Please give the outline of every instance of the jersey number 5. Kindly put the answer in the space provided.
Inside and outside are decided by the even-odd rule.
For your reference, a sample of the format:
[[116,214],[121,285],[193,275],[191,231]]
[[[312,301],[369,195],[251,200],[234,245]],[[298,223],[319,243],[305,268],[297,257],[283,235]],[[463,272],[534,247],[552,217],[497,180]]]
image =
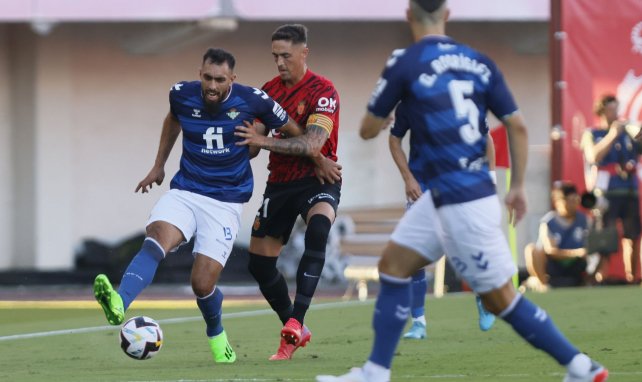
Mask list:
[[454,107],[457,118],[462,119],[466,119],[468,123],[462,125],[459,129],[460,136],[465,143],[471,145],[483,137],[479,129],[479,110],[477,106],[471,98],[465,98],[472,95],[474,91],[474,86],[473,81],[461,80],[451,80],[448,85],[451,101]]

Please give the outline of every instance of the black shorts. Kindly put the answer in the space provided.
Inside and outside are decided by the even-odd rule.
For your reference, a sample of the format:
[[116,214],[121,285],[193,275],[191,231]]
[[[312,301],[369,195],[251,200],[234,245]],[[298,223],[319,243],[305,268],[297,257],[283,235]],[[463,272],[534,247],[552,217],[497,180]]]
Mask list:
[[548,260],[546,266],[546,271],[549,276],[549,284],[553,287],[563,287],[582,286],[586,272],[586,268],[587,264],[585,259],[579,258],[569,264],[549,259]]
[[282,239],[282,243],[286,244],[299,214],[304,220],[311,208],[317,203],[326,202],[330,204],[336,213],[340,199],[341,183],[329,184],[320,184],[316,178],[309,177],[286,183],[267,183],[262,203],[259,209],[252,228],[252,236],[260,238],[267,236]]
[[608,201],[608,207],[604,217],[604,222],[605,226],[610,226],[615,224],[618,219],[621,220],[623,228],[623,237],[626,238],[635,240],[641,233],[641,226],[638,194],[622,195],[610,195],[607,193],[606,197]]

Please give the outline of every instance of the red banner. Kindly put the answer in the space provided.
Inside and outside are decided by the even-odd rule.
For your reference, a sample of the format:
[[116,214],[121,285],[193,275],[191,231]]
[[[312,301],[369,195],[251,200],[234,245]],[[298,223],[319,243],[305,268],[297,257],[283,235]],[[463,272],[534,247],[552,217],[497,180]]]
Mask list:
[[561,164],[553,162],[553,166],[562,165],[561,178],[571,180],[583,190],[584,182],[584,164],[580,146],[580,140],[585,128],[594,125],[596,121],[593,112],[593,103],[601,96],[608,93],[616,95],[620,103],[621,115],[628,120],[639,123],[642,119],[642,0],[560,0],[560,31],[555,32],[555,37],[560,43],[561,64],[560,81],[555,85],[561,89],[561,124],[563,131]]

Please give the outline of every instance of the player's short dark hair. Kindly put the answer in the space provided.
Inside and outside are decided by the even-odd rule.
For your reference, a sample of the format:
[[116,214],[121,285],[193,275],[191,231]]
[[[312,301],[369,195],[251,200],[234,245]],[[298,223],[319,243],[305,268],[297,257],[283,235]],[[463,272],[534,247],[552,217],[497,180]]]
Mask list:
[[307,44],[307,36],[308,32],[307,27],[301,24],[286,24],[279,27],[273,32],[271,40],[273,41],[282,40],[289,41],[293,44]]
[[222,65],[223,63],[227,63],[230,70],[233,70],[235,65],[235,57],[229,52],[223,49],[217,48],[209,48],[204,54],[202,63],[204,64],[208,61],[218,65]]
[[441,7],[445,2],[447,0],[411,0],[415,3],[425,11],[429,13],[431,13],[435,11]]
[[612,94],[606,94],[602,96],[598,99],[598,100],[594,106],[594,113],[598,116],[602,116],[604,113],[607,105],[613,102],[617,102],[617,98]]

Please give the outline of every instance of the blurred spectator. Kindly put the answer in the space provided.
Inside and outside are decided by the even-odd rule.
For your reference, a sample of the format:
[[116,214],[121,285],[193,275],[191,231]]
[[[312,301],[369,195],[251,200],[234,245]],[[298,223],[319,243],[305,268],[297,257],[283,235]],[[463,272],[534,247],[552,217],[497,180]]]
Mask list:
[[[620,220],[623,230],[622,245],[626,282],[634,282],[639,271],[640,255],[640,234],[641,228],[638,193],[638,180],[636,174],[637,164],[640,153],[641,145],[632,138],[639,132],[639,127],[619,118],[618,113],[618,99],[612,95],[605,95],[598,100],[595,107],[595,113],[600,119],[598,126],[587,130],[582,139],[582,149],[586,160],[593,168],[594,179],[589,179],[588,183],[598,198],[604,197],[606,209],[603,215],[604,228],[612,227]],[[600,281],[600,275],[604,275],[605,269],[599,269],[596,278]]]
[[578,209],[580,202],[580,197],[575,186],[569,182],[555,181],[551,193],[551,197],[554,210],[550,211],[541,219],[538,238],[537,242],[528,244],[525,249],[526,266],[530,276],[526,283],[528,288],[538,291],[545,291],[549,286],[556,287],[578,286],[584,284],[586,273],[586,240],[590,223],[588,217]]

